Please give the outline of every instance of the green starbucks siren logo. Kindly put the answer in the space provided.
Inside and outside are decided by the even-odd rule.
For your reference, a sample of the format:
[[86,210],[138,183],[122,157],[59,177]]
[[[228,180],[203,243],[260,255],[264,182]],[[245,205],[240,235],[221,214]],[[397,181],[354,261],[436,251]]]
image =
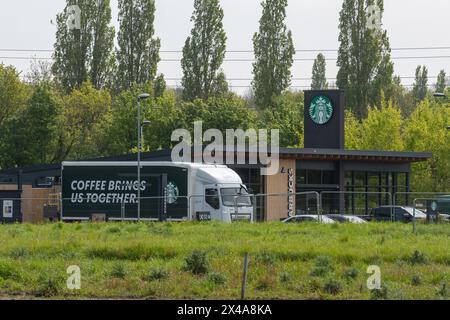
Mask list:
[[177,200],[179,196],[179,190],[175,183],[171,182],[169,182],[166,187],[166,198],[168,203],[171,204],[175,203]]
[[327,123],[331,118],[333,114],[333,107],[331,102],[329,98],[325,96],[316,96],[312,101],[309,110],[309,114],[312,120],[317,124],[322,125]]

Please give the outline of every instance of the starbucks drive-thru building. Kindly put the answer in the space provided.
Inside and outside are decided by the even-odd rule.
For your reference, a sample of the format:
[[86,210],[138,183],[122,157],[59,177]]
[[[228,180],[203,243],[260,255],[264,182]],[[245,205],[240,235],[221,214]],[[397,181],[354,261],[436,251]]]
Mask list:
[[[307,195],[290,196],[286,194],[314,191],[324,194],[322,208],[324,213],[368,214],[372,207],[390,203],[389,194],[409,192],[410,170],[411,163],[425,161],[431,157],[431,153],[352,150],[345,150],[344,145],[344,92],[339,90],[328,90],[324,91],[305,91],[304,126],[304,134],[305,148],[279,148],[279,172],[266,177],[260,174],[261,165],[249,164],[228,165],[240,175],[245,185],[251,189],[254,194],[271,194],[272,196],[256,196],[257,221],[278,220],[289,215],[316,211],[316,201],[313,194]],[[45,217],[57,214],[53,199],[60,191],[61,164],[47,164],[0,171],[0,207],[7,211],[7,216],[0,217],[1,221],[8,222],[12,221],[41,222]],[[142,153],[142,161],[171,161],[171,149]],[[92,161],[136,161],[136,153],[88,160]],[[40,198],[49,200],[27,200],[11,203],[11,198]],[[397,198],[397,203],[404,203],[409,199],[404,195]],[[246,158],[249,158],[249,150],[245,150]]]

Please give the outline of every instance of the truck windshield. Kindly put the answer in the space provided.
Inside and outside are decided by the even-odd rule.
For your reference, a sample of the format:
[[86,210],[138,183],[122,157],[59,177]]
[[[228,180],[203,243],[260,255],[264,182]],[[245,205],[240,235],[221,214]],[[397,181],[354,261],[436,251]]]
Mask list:
[[223,188],[221,189],[221,193],[222,201],[224,206],[252,206],[251,199],[248,193],[245,188]]

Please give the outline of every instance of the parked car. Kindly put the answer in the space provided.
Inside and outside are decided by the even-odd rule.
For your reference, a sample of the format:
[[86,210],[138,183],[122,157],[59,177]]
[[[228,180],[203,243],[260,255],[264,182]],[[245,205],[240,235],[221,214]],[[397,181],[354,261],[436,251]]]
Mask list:
[[295,223],[314,222],[329,224],[335,223],[337,222],[331,219],[326,216],[312,215],[298,215],[290,217],[289,217],[281,221],[284,223]]
[[414,214],[416,219],[426,219],[426,214],[422,211],[418,209],[414,209],[413,207],[401,206],[382,206],[377,208],[372,209],[371,214],[374,221],[391,221],[391,214],[393,215],[394,221],[401,222],[412,222]]
[[368,222],[359,217],[351,215],[346,215],[334,214],[330,214],[332,215],[327,215],[327,217],[340,223],[348,223],[361,224],[366,223]]

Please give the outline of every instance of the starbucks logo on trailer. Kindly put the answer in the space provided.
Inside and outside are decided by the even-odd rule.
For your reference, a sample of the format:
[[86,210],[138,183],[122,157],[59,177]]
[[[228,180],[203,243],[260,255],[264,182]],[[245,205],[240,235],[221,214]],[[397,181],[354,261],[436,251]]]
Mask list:
[[178,198],[179,194],[179,190],[177,186],[173,182],[169,182],[166,187],[166,195],[167,203],[172,204],[176,202]]
[[325,96],[316,96],[312,101],[309,108],[309,114],[313,122],[320,125],[326,124],[332,117],[333,113],[333,107],[331,102],[329,98]]

